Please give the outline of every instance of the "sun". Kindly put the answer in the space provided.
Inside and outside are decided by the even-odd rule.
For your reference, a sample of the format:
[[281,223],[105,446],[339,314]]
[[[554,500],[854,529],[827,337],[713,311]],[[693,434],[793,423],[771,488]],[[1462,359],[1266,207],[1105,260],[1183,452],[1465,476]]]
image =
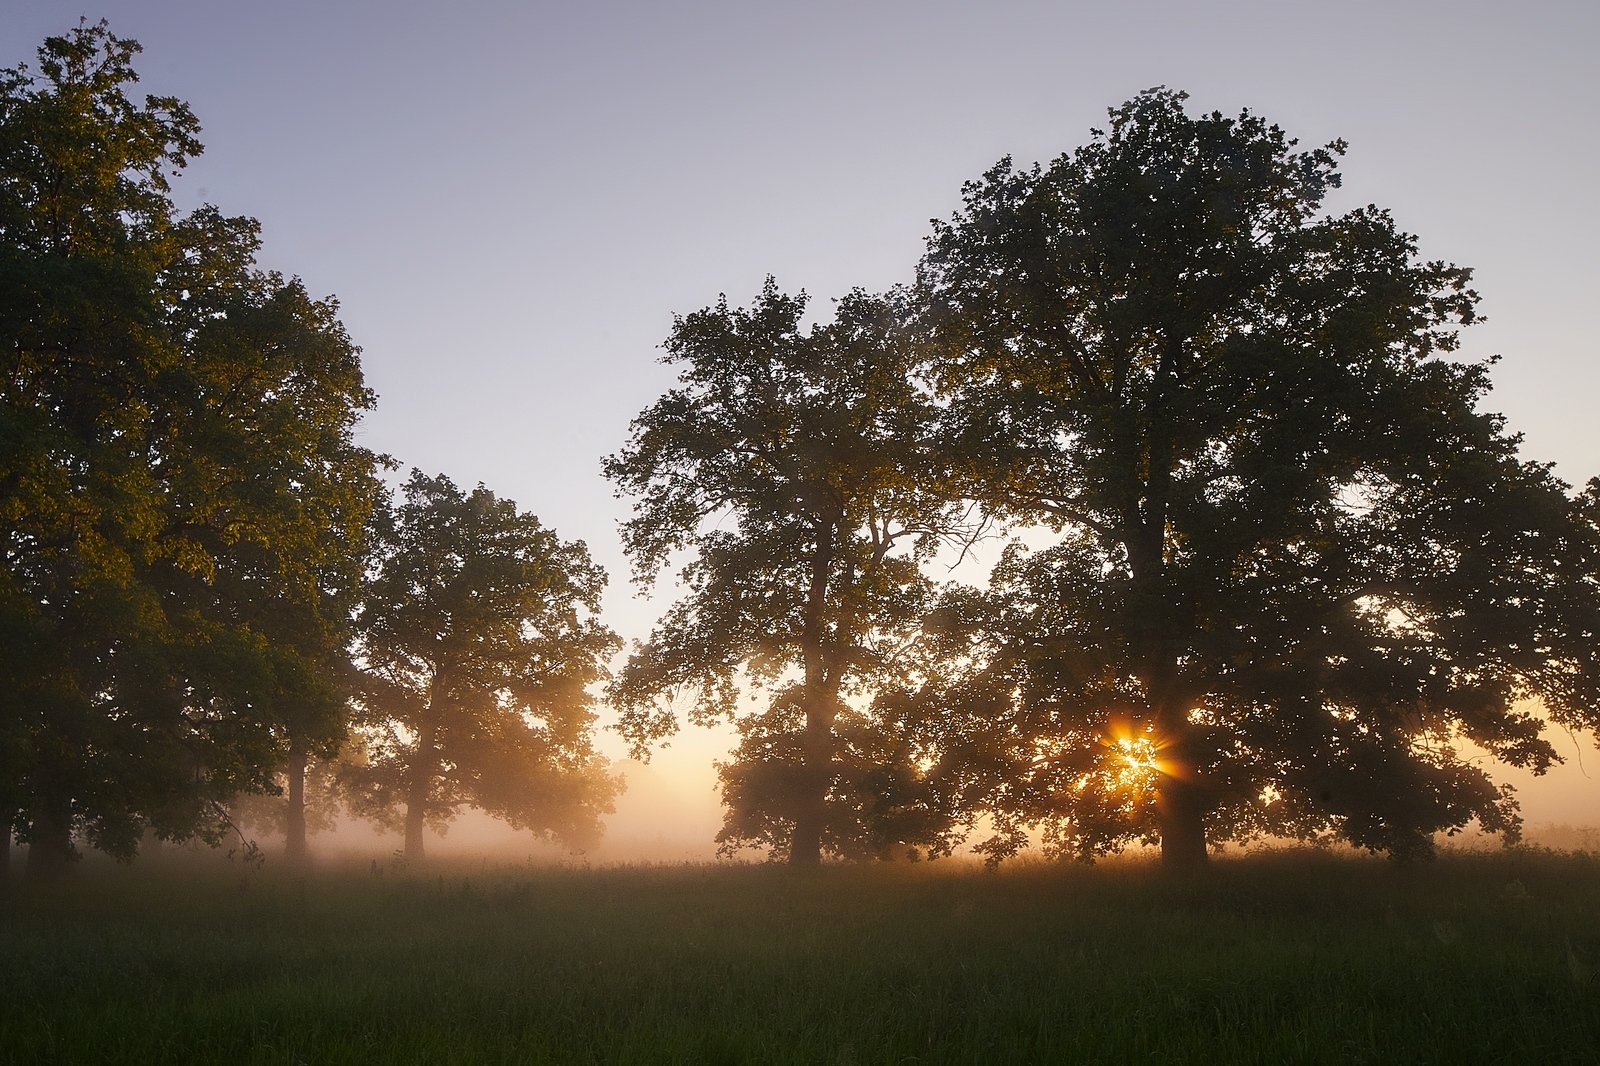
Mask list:
[[1150,729],[1146,728],[1143,732],[1136,734],[1129,731],[1118,731],[1103,742],[1109,752],[1117,787],[1132,791],[1153,788],[1158,777],[1164,772],[1158,740]]

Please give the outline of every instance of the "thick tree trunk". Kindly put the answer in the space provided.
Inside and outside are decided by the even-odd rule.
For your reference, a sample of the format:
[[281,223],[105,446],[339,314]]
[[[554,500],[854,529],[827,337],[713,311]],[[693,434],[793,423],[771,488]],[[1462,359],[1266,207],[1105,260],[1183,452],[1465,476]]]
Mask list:
[[1143,676],[1161,746],[1162,773],[1156,791],[1163,866],[1170,870],[1197,870],[1209,863],[1204,824],[1210,801],[1209,791],[1199,777],[1188,716],[1192,703],[1180,674],[1179,661],[1192,627],[1192,606],[1173,588],[1168,571],[1169,509],[1173,473],[1177,465],[1171,397],[1182,394],[1186,335],[1180,325],[1168,324],[1162,330],[1166,338],[1149,403],[1148,449],[1143,478],[1135,468],[1131,482],[1137,489],[1128,496],[1126,544],[1135,582],[1131,644],[1144,665]]
[[821,865],[821,843],[822,815],[809,805],[799,813],[796,821],[793,838],[788,858],[788,866],[800,868],[815,868]]
[[291,739],[288,760],[285,770],[287,781],[286,861],[293,866],[302,866],[308,861],[308,851],[305,802],[305,781],[308,756],[304,743],[297,739]]
[[788,857],[789,865],[797,867],[820,866],[828,787],[832,773],[832,728],[838,682],[836,674],[830,677],[826,655],[826,620],[828,585],[834,560],[835,529],[831,523],[821,523],[817,529],[817,545],[810,561],[810,577],[803,624],[805,721],[803,741],[805,763],[802,776],[802,793],[797,799],[795,824]]
[[797,867],[817,867],[821,864],[822,839],[826,814],[826,796],[831,770],[831,723],[815,708],[808,707],[805,743],[804,793],[799,799],[793,836],[788,858],[789,865]]
[[1157,718],[1157,729],[1160,739],[1161,772],[1157,782],[1156,799],[1160,830],[1162,863],[1167,870],[1192,871],[1205,867],[1210,862],[1204,824],[1211,805],[1210,791],[1200,776],[1195,749],[1195,727],[1187,720],[1188,701],[1182,697],[1175,662],[1153,672],[1153,689],[1158,696],[1160,711]]
[[1190,871],[1205,867],[1210,862],[1204,823],[1213,797],[1199,772],[1195,748],[1195,727],[1188,722],[1187,701],[1182,697],[1175,663],[1155,672],[1157,683],[1154,687],[1160,698],[1160,713],[1157,719],[1161,769],[1156,788],[1156,799],[1160,830],[1162,863],[1167,870]]
[[1162,778],[1157,789],[1157,804],[1160,823],[1162,865],[1169,870],[1190,871],[1204,868],[1209,861],[1205,831],[1205,798],[1202,790],[1196,785],[1177,776],[1169,775]]
[[72,844],[70,809],[66,803],[42,802],[34,811],[29,836],[29,849],[25,872],[27,878],[33,881],[50,880],[64,875],[78,856]]

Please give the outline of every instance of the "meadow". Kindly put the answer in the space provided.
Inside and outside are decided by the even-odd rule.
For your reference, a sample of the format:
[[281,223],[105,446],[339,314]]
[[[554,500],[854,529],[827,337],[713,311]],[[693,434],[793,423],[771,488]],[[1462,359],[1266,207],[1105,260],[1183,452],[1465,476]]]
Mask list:
[[1202,878],[1179,881],[1140,861],[1086,867],[1024,864],[995,871],[951,863],[826,868],[808,874],[762,865],[582,868],[459,862],[410,869],[347,864],[295,876],[270,864],[256,873],[225,863],[189,870],[170,859],[121,868],[86,867],[57,887],[11,885],[0,901],[0,1059],[21,1063],[442,1063],[1449,1062],[1597,1062],[1600,1048],[1600,859],[1579,853],[1454,854],[1414,867],[1316,854],[1262,855],[1219,862]]

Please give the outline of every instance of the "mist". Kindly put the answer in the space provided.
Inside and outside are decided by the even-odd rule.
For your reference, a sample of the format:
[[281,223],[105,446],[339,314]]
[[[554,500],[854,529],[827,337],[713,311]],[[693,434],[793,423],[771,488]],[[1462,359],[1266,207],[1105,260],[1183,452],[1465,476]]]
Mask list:
[[[465,809],[442,833],[428,833],[427,856],[452,865],[464,862],[588,866],[703,863],[720,861],[715,839],[725,814],[710,764],[697,774],[664,758],[664,766],[632,760],[615,761],[611,770],[625,782],[614,812],[603,817],[601,839],[584,847],[572,847],[514,827],[477,809]],[[1524,819],[1523,844],[1563,851],[1600,853],[1600,750],[1586,738],[1559,737],[1555,743],[1567,762],[1544,776],[1501,766],[1495,776],[1516,788]],[[403,836],[341,812],[310,839],[310,861],[316,865],[378,862],[380,868],[397,860],[403,848]],[[1478,851],[1502,848],[1502,838],[1471,828],[1454,836],[1438,835],[1440,847]],[[281,860],[283,836],[262,827],[246,827],[244,836],[257,842],[271,864]],[[1270,839],[1254,846],[1227,848],[1233,854],[1293,846],[1291,841]],[[985,835],[981,827],[954,853],[955,860],[976,859],[969,848]],[[734,857],[742,861],[762,861],[760,852],[744,852]],[[224,853],[235,844],[231,840],[220,847]]]
[[[603,817],[601,839],[585,846],[570,846],[528,830],[520,830],[477,809],[464,809],[442,832],[428,832],[427,857],[457,863],[465,860],[513,863],[593,865],[666,864],[708,862],[717,859],[715,837],[721,824],[722,806],[709,781],[684,785],[650,764],[629,760],[613,763],[612,771],[623,778],[624,786],[613,813]],[[310,861],[315,864],[377,863],[381,866],[397,861],[403,850],[404,837],[341,811],[326,819],[325,827],[310,834]],[[243,840],[257,842],[271,864],[280,859],[283,849],[282,833],[262,825],[246,824],[241,829]],[[232,839],[220,846],[224,853],[238,842]]]

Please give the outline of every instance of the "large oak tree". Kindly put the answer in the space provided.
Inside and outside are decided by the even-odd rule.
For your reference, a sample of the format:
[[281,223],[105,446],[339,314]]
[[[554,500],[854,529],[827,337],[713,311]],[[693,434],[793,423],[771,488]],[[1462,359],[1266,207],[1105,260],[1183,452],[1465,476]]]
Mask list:
[[75,836],[118,856],[129,857],[147,828],[167,837],[215,836],[226,822],[220,803],[238,790],[267,790],[293,736],[325,736],[343,715],[336,677],[342,611],[329,598],[359,570],[359,545],[373,491],[375,457],[352,443],[353,423],[373,401],[332,303],[310,299],[298,282],[256,270],[257,224],[207,207],[182,216],[170,199],[170,178],[201,150],[195,116],[176,98],[129,96],[138,44],[112,35],[102,22],[44,42],[37,74],[20,66],[0,73],[0,420],[0,824],[30,843],[30,870],[49,873],[73,857]]
[[926,690],[990,783],[1004,852],[1039,827],[1062,849],[1088,855],[1143,837],[1180,866],[1205,861],[1207,843],[1265,832],[1336,836],[1399,855],[1427,850],[1432,834],[1477,820],[1490,829],[1515,831],[1515,803],[1458,745],[1468,739],[1509,764],[1543,770],[1554,758],[1540,715],[1576,729],[1600,724],[1600,606],[1595,528],[1547,466],[1525,460],[1500,417],[1482,409],[1490,365],[1457,355],[1457,329],[1477,317],[1467,269],[1425,260],[1387,212],[1370,206],[1334,215],[1323,208],[1343,144],[1305,151],[1259,116],[1188,115],[1182,94],[1155,89],[1116,109],[1087,145],[1040,168],[1001,163],[965,188],[963,210],[935,230],[921,271],[954,459],[973,474],[970,493],[1007,519],[1055,531],[1052,547],[1008,555],[988,596],[954,595],[938,618],[961,676]]

